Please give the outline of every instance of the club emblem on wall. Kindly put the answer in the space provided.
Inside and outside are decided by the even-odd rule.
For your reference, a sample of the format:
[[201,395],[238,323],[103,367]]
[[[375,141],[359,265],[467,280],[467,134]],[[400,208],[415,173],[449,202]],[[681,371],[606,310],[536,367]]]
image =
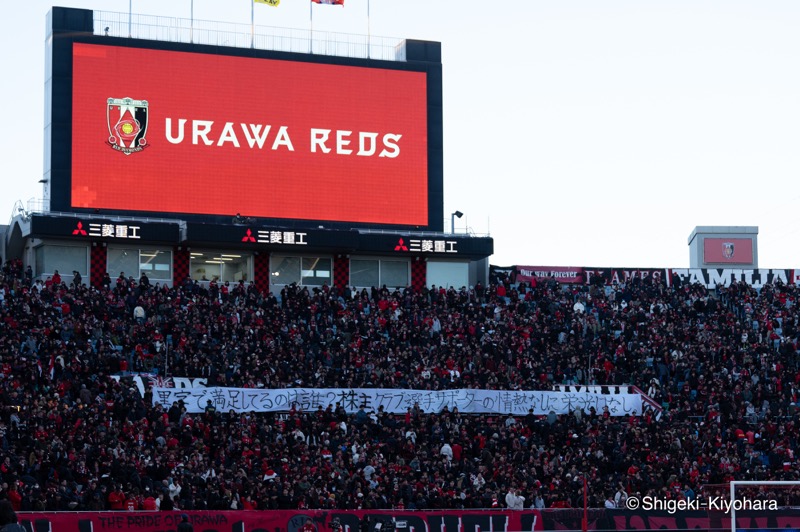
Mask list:
[[148,100],[135,100],[128,97],[123,98],[107,98],[107,122],[109,134],[108,141],[110,147],[127,155],[144,150],[147,144],[146,134],[148,119]]
[[724,242],[722,245],[723,249],[722,250],[723,257],[726,259],[732,259],[734,256],[735,246],[733,242]]

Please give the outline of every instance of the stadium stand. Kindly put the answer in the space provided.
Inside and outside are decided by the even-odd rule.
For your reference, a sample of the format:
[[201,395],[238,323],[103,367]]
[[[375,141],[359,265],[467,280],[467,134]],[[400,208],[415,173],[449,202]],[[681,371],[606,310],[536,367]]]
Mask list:
[[[208,286],[189,280],[176,289],[123,277],[101,287],[33,280],[17,260],[3,265],[0,287],[0,394],[0,497],[11,501],[15,510],[240,509],[411,509],[523,507],[583,507],[583,477],[589,481],[589,507],[623,507],[628,494],[678,499],[703,496],[703,487],[736,480],[797,479],[798,412],[798,288],[794,285],[765,285],[758,291],[740,282],[711,291],[699,285],[634,280],[630,283],[566,287],[546,281],[535,286],[511,284],[508,279],[462,289],[344,290],[287,286],[275,295],[259,293],[252,285]],[[341,409],[290,412],[286,415],[225,413],[211,408],[199,415],[152,405],[152,396],[110,375],[163,369],[167,352],[172,376],[207,377],[209,385],[251,387],[362,387],[548,389],[563,383],[636,384],[664,406],[663,414],[617,418],[598,412],[545,417],[464,415],[455,410],[427,416],[412,408],[402,417],[371,410],[349,415]],[[779,491],[788,504],[798,504],[795,490]]]

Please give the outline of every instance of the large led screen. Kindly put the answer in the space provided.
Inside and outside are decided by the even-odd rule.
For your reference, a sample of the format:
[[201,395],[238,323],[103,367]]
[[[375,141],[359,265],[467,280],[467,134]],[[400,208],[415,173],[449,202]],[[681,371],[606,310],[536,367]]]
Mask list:
[[704,263],[752,264],[754,261],[753,244],[753,240],[749,238],[705,238],[703,242],[704,258]]
[[71,204],[72,208],[224,215],[377,224],[424,226],[429,225],[426,76],[424,72],[75,43],[73,47],[73,112]]

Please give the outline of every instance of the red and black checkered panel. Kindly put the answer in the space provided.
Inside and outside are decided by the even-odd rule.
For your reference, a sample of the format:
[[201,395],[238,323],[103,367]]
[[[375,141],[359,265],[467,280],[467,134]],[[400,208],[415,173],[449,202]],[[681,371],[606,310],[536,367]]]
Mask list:
[[411,261],[411,285],[415,292],[421,292],[426,283],[427,262],[418,257]]
[[264,294],[269,293],[270,275],[270,271],[269,266],[270,260],[270,254],[265,252],[261,252],[254,255],[254,281],[257,289]]
[[350,272],[350,260],[348,256],[344,255],[338,255],[334,258],[333,267],[333,285],[340,289],[344,289],[349,284]]
[[173,251],[173,286],[177,287],[181,286],[186,279],[190,274],[190,254],[189,250],[181,247],[176,247]]
[[102,285],[102,283],[107,266],[107,248],[104,243],[97,242],[93,242],[90,253],[90,270],[89,274],[91,286],[99,289]]

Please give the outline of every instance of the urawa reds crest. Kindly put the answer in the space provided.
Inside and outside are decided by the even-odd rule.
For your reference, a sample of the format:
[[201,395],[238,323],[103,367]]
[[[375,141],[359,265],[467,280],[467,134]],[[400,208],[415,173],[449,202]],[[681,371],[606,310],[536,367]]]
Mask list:
[[135,100],[128,97],[123,98],[107,98],[107,122],[109,134],[108,141],[110,147],[127,155],[141,151],[147,146],[146,134],[148,119],[148,100]]
[[734,257],[735,249],[735,244],[732,242],[724,242],[722,245],[722,253],[724,258],[728,260],[732,259]]

